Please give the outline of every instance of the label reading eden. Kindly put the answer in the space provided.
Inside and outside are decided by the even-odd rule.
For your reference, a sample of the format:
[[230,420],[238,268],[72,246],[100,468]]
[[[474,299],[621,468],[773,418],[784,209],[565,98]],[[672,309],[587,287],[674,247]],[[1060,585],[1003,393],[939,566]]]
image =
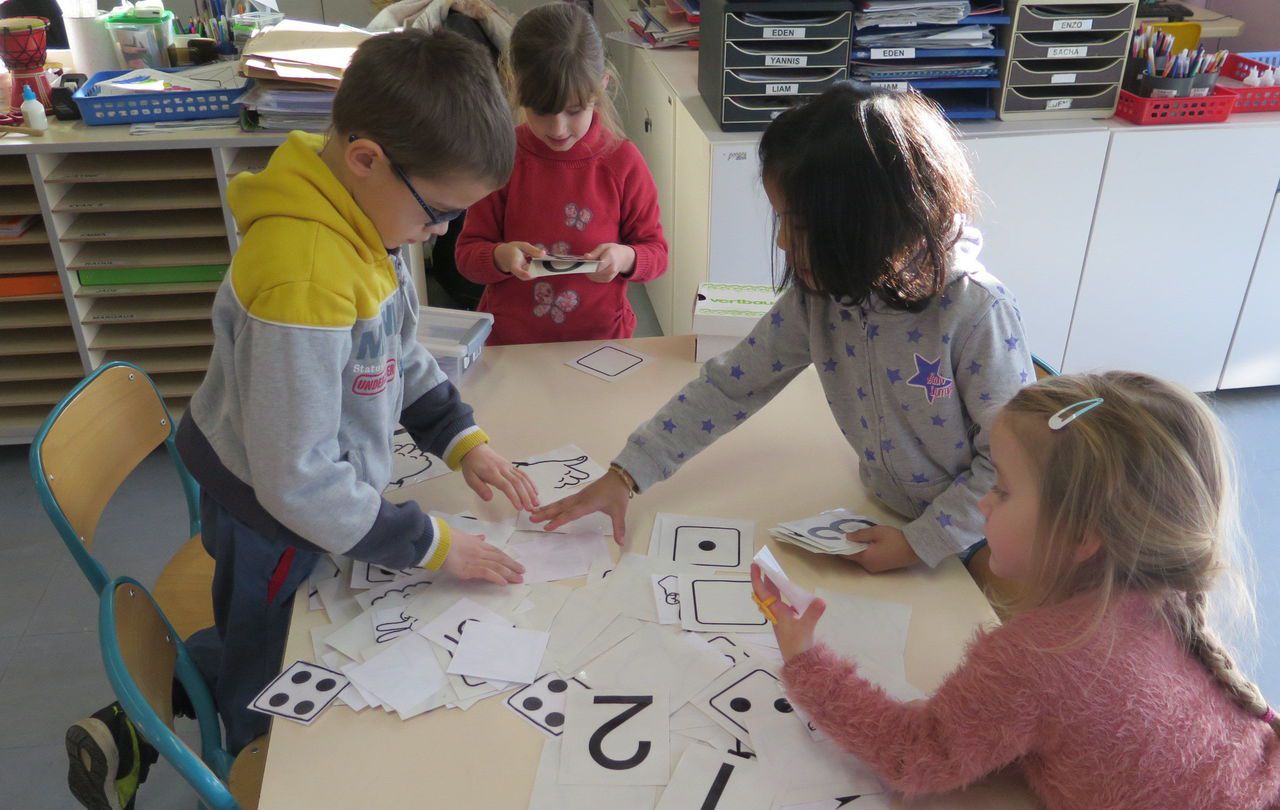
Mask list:
[[1052,30],[1056,32],[1061,31],[1083,31],[1092,30],[1093,24],[1093,19],[1087,19],[1083,20],[1055,20],[1052,25]]
[[765,55],[765,67],[806,67],[808,64],[808,57],[804,55]]
[[916,52],[916,48],[871,48],[871,59],[876,60],[905,59],[910,59],[915,58]]
[[783,84],[766,84],[766,95],[796,95],[799,91],[799,85],[796,83],[787,83]]
[[876,82],[872,83],[875,88],[899,93],[910,91],[910,86],[909,82],[901,81],[893,82]]
[[1071,108],[1072,104],[1072,99],[1068,98],[1062,98],[1060,99],[1051,99],[1046,102],[1045,110],[1062,110]]
[[1047,51],[1047,58],[1077,58],[1087,56],[1088,46],[1072,46],[1070,47],[1049,47]]
[[1052,84],[1072,84],[1076,82],[1077,74],[1073,73],[1057,73],[1052,76],[1051,81]]
[[764,27],[762,36],[766,39],[797,39],[804,38],[806,34],[806,29],[802,27],[798,28],[792,27]]

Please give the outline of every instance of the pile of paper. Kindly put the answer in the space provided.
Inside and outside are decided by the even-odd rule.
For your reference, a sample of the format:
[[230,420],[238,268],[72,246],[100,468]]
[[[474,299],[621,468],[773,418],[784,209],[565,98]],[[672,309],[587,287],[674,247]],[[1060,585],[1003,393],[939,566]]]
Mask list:
[[637,11],[630,15],[627,22],[631,30],[626,38],[633,44],[644,47],[661,48],[680,46],[697,46],[700,33],[700,9],[698,0],[640,0]]
[[856,45],[866,48],[910,48],[925,49],[990,48],[994,46],[994,28],[989,25],[959,25],[951,27],[893,30],[878,29],[874,31],[859,30],[855,36]]
[[94,87],[94,96],[110,96],[152,93],[208,91],[243,88],[248,81],[238,73],[235,63],[228,62],[216,62],[209,65],[202,65],[173,72],[144,68],[131,71],[117,77],[97,83]]
[[336,89],[357,47],[372,35],[362,31],[298,21],[287,20],[255,36],[246,46],[239,62],[240,73],[257,80],[257,85],[240,101],[246,112],[243,121],[246,128],[285,131],[296,129],[318,132],[328,129]]
[[850,541],[847,534],[878,524],[871,518],[841,508],[823,512],[811,517],[782,523],[770,530],[770,534],[779,540],[816,553],[844,555],[860,552],[867,548],[867,544]]
[[970,14],[970,3],[966,0],[862,0],[855,16],[855,24],[858,29],[875,26],[886,27],[913,27],[924,24],[946,25],[955,24]]
[[851,78],[867,81],[887,82],[892,81],[905,81],[917,79],[980,78],[997,77],[996,61],[988,59],[935,60],[925,62],[909,61],[904,62],[871,60],[853,60],[850,70]]
[[0,239],[15,239],[23,235],[32,225],[36,219],[36,215],[17,215],[13,216],[0,217]]
[[[769,625],[751,598],[749,572],[753,557],[784,595],[776,609],[803,609],[815,596],[791,581],[768,548],[756,549],[755,523],[738,519],[663,513],[655,521],[649,553],[612,555],[615,547],[600,530],[559,533],[521,530],[515,518],[489,524],[468,516],[438,515],[458,530],[482,535],[526,564],[526,583],[504,587],[417,569],[394,570],[338,557],[322,561],[308,582],[311,609],[325,613],[329,622],[312,627],[313,660],[293,664],[254,701],[254,709],[308,725],[332,703],[356,711],[383,710],[407,721],[431,711],[466,711],[482,700],[498,699],[516,722],[545,738],[529,806],[534,810],[671,810],[699,806],[715,790],[722,806],[743,810],[832,807],[842,798],[859,794],[857,808],[887,808],[878,779],[790,703],[781,686],[782,659]],[[817,591],[829,606],[817,634],[834,649],[856,660],[860,673],[902,700],[922,696],[905,677],[904,654],[911,612],[907,605]],[[571,445],[521,462],[545,503],[584,487],[602,468]],[[820,515],[824,526],[859,518],[842,509]],[[783,524],[801,534],[812,520]]]

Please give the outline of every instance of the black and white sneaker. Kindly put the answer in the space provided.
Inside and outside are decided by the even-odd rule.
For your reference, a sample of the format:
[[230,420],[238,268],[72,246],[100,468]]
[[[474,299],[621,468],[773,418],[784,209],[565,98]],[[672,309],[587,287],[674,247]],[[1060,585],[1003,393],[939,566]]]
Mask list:
[[158,760],[158,752],[140,736],[118,703],[114,703],[69,727],[65,739],[69,761],[68,784],[73,796],[88,810],[132,810],[139,785],[145,781],[151,765]]

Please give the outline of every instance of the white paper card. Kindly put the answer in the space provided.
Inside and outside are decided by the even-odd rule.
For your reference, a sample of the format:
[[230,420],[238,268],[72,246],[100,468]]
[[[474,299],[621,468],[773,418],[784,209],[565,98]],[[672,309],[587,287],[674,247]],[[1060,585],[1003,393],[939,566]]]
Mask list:
[[339,672],[301,661],[297,661],[292,664],[263,689],[248,707],[257,712],[283,718],[309,726],[335,699],[348,683],[348,679]]
[[350,670],[349,677],[367,691],[377,696],[383,703],[402,715],[411,714],[418,706],[431,698],[445,686],[446,678],[436,659],[429,642],[413,633],[402,636],[370,659]]
[[563,736],[559,778],[560,784],[633,785],[663,785],[669,780],[669,715],[666,695],[656,690],[616,690],[604,691],[596,690],[570,693],[567,702],[566,730]]
[[783,600],[792,607],[797,615],[802,615],[814,600],[814,595],[806,591],[791,581],[767,546],[763,546],[753,559],[759,565],[763,576],[767,578],[779,591]]
[[470,623],[486,623],[502,625],[510,627],[512,622],[505,617],[467,598],[463,598],[430,622],[416,627],[416,633],[448,650],[456,650]]
[[576,667],[586,662],[579,660],[585,650],[619,615],[616,607],[601,604],[595,594],[585,588],[578,588],[570,595],[553,623],[547,650],[547,667],[565,674],[574,674]]
[[422,569],[416,568],[408,568],[399,570],[386,568],[373,563],[358,560],[353,562],[350,585],[351,589],[367,589],[384,585],[403,577],[411,577],[421,573]]
[[779,795],[785,796],[789,790],[820,785],[830,788],[833,795],[879,793],[884,790],[878,778],[870,768],[830,740],[816,741],[811,738],[803,722],[793,713],[748,712],[743,718],[749,729],[753,747],[771,781],[780,786]]
[[578,676],[591,687],[599,689],[610,685],[638,690],[647,687],[657,688],[669,695],[669,709],[678,710],[709,684],[731,667],[730,663],[714,649],[697,638],[669,628],[646,624],[632,635],[584,667]]
[[530,276],[535,278],[566,275],[595,273],[599,268],[601,261],[585,259],[579,256],[547,256],[549,257],[531,260],[527,269]]
[[392,472],[390,481],[383,493],[388,493],[410,485],[448,474],[451,472],[443,460],[425,450],[421,449],[403,427],[398,427],[393,436]]
[[691,516],[662,513],[657,516],[649,554],[657,564],[681,569],[689,567],[707,571],[722,570],[749,573],[751,559],[754,553],[755,522],[724,518]]
[[747,661],[731,669],[709,686],[693,700],[693,705],[703,711],[723,729],[739,739],[749,740],[754,748],[755,741],[750,739],[749,722],[752,717],[782,715],[794,719],[794,710],[782,691],[777,673]]
[[557,738],[563,734],[566,718],[568,692],[589,689],[587,685],[575,678],[565,678],[549,672],[506,698],[505,705],[548,737]]
[[615,344],[604,344],[566,363],[571,367],[598,378],[610,382],[627,377],[639,370],[650,358],[631,349]]
[[677,625],[681,623],[681,613],[679,576],[675,574],[651,574],[651,583],[656,615],[659,623],[665,625]]
[[535,532],[518,532],[512,538],[506,551],[526,567],[523,580],[528,585],[586,576],[596,559],[609,557],[608,541],[598,534],[570,534]]
[[655,810],[770,810],[774,790],[766,779],[759,763],[699,744],[687,746]]
[[360,614],[361,609],[352,592],[341,578],[333,578],[320,581],[316,587],[318,596],[331,623],[340,626],[344,625]]
[[864,795],[844,796],[824,800],[780,806],[780,810],[891,810],[892,807],[888,796],[884,794],[862,794]]
[[769,632],[769,621],[758,609],[752,598],[753,591],[750,579],[724,577],[720,578],[688,576],[681,576],[682,607],[681,614],[682,626],[687,630],[701,632]]
[[362,609],[386,608],[405,605],[416,597],[418,593],[433,584],[434,579],[438,574],[429,570],[418,569],[413,575],[397,578],[391,582],[356,592],[355,600]]
[[[579,491],[606,473],[606,469],[595,462],[580,448],[574,445],[566,446],[513,463],[531,478],[539,495],[539,502],[543,507]],[[571,522],[556,531],[564,533],[591,533],[607,535],[612,533],[611,522],[608,516],[600,514],[592,514]],[[543,524],[535,524],[531,522],[527,513],[521,512],[517,519],[516,529],[528,531],[544,531]]]
[[562,742],[559,738],[544,741],[534,785],[527,810],[653,810],[660,788],[652,786],[628,785],[567,785],[558,783],[558,773],[561,760]]
[[448,669],[448,673],[511,683],[530,684],[537,678],[548,641],[549,635],[545,632],[515,628],[502,624],[476,622],[468,625],[467,630],[462,636]]

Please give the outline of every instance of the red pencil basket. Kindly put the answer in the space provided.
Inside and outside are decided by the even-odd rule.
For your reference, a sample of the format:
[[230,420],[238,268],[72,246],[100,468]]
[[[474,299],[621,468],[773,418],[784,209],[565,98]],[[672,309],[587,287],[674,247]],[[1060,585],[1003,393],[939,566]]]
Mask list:
[[1236,105],[1236,97],[1233,91],[1216,87],[1211,95],[1202,97],[1164,98],[1143,98],[1121,89],[1115,115],[1138,125],[1187,124],[1192,123],[1215,123],[1227,120]]
[[[1242,113],[1280,111],[1280,86],[1264,87],[1234,86],[1229,89],[1236,94],[1236,102],[1234,112]],[[1244,82],[1251,68],[1257,68],[1261,72],[1271,69],[1271,65],[1232,53],[1227,58],[1221,70],[1221,76]]]

